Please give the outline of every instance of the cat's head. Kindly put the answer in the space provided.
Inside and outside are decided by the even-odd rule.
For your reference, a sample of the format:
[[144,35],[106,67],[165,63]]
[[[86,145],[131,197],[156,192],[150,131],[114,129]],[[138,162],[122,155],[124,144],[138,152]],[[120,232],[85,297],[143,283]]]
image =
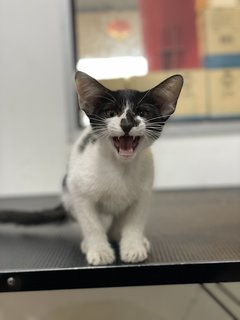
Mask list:
[[173,75],[148,91],[142,92],[135,90],[122,90],[112,91],[101,84],[96,80],[85,73],[78,71],[75,77],[80,106],[86,113],[97,138],[105,140],[110,146],[118,158],[125,160],[130,160],[134,158],[136,154],[153,143],[160,135],[164,125],[170,115],[174,113],[179,95],[183,84],[183,79],[181,75]]

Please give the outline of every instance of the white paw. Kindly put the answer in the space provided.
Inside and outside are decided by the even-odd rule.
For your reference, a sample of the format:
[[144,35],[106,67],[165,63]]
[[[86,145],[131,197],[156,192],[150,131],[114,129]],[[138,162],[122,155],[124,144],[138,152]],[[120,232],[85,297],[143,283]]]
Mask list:
[[150,244],[149,242],[145,237],[142,241],[125,243],[123,242],[120,246],[120,252],[121,260],[126,263],[136,263],[141,262],[147,259],[148,255],[148,251],[150,250]]
[[86,255],[87,260],[89,264],[97,266],[98,265],[107,265],[112,264],[115,260],[115,255],[113,249],[109,246],[97,246],[99,247],[90,248],[87,250]]

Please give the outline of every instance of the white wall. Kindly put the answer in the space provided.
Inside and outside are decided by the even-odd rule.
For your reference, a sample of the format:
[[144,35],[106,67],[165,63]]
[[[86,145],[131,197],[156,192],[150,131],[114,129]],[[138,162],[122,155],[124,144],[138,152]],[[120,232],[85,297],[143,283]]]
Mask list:
[[155,189],[187,188],[222,187],[232,187],[240,185],[240,133],[222,134],[219,130],[218,134],[212,134],[206,135],[205,133],[195,136],[188,135],[177,137],[170,137],[167,135],[162,139],[158,140],[153,147],[155,162]]
[[[0,132],[0,196],[25,194],[54,193],[60,190],[60,182],[65,168],[66,158],[66,148],[69,131],[69,119],[72,115],[73,105],[73,73],[71,67],[72,52],[70,14],[70,1],[64,0],[26,0],[22,1],[14,0],[0,0],[0,7]],[[71,112],[66,112],[68,107]]]

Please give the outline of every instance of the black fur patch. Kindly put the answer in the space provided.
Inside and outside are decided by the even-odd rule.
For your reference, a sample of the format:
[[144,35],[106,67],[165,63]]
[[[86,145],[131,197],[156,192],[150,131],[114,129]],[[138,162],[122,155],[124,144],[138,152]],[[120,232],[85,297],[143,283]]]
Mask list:
[[93,134],[92,132],[91,132],[87,134],[83,139],[80,145],[79,144],[79,148],[80,152],[83,152],[89,143],[93,143],[97,140],[96,139]]
[[126,119],[122,119],[120,123],[120,125],[122,129],[126,135],[129,133],[133,126],[133,125],[132,121],[128,121],[127,118]]
[[62,186],[63,190],[67,191],[68,190],[67,183],[67,175],[66,173],[62,181]]

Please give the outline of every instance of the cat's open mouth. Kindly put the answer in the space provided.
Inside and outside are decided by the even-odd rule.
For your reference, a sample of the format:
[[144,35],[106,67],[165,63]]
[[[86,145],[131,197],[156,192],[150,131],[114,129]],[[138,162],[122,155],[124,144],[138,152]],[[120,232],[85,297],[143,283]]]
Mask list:
[[131,157],[133,154],[138,145],[140,140],[140,136],[133,136],[126,135],[118,137],[113,137],[113,142],[116,149],[119,155],[124,157],[127,158]]

